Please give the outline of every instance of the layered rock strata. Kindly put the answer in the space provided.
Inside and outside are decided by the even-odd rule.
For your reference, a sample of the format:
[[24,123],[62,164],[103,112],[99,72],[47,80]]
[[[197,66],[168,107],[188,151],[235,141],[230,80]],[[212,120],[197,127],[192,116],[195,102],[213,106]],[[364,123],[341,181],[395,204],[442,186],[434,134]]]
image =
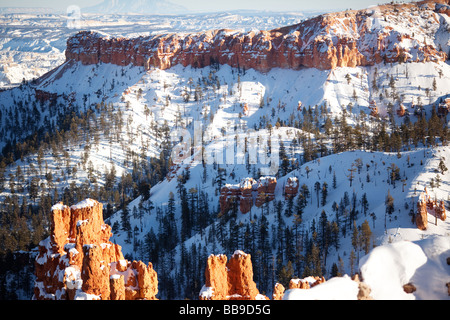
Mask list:
[[[371,66],[378,63],[444,61],[447,57],[447,51],[434,41],[435,35],[441,28],[441,15],[448,15],[450,11],[449,0],[426,1],[403,4],[392,4],[373,7],[366,10],[351,10],[321,15],[292,26],[266,31],[256,31],[244,32],[229,30],[215,30],[192,34],[169,34],[131,39],[119,38],[92,32],[80,32],[67,41],[66,61],[79,61],[84,64],[110,63],[122,66],[131,64],[149,69],[153,67],[166,69],[178,64],[200,68],[215,64],[225,64],[238,68],[253,69],[264,72],[277,68],[299,69],[305,67],[326,70],[342,67]],[[427,25],[425,30],[411,33],[408,27],[422,22]],[[444,32],[440,37],[447,36]]]
[[257,188],[257,192],[258,192],[256,199],[255,204],[257,207],[261,207],[264,203],[269,202],[274,200],[275,196],[275,190],[277,183],[277,181],[275,177],[261,177],[259,180]]
[[120,246],[109,241],[112,235],[110,226],[104,223],[102,213],[102,204],[92,199],[86,199],[76,205],[69,207],[60,203],[52,207],[50,236],[39,243],[39,253],[35,262],[35,269],[36,278],[33,299],[42,300],[70,300],[79,299],[102,300],[118,300],[155,299],[158,284],[157,275],[151,263],[147,265],[140,261],[128,262],[123,256]]
[[245,178],[241,180],[240,187],[240,205],[239,207],[241,212],[245,214],[246,213],[250,212],[251,209],[253,205],[253,190],[254,190],[257,183],[253,178]]
[[249,213],[254,204],[258,207],[260,207],[266,202],[274,200],[275,196],[275,190],[277,183],[276,177],[262,177],[257,181],[252,178],[243,178],[239,184],[227,184],[221,188],[219,200],[221,215],[224,214],[234,207],[237,209],[239,204],[240,211],[244,214]]

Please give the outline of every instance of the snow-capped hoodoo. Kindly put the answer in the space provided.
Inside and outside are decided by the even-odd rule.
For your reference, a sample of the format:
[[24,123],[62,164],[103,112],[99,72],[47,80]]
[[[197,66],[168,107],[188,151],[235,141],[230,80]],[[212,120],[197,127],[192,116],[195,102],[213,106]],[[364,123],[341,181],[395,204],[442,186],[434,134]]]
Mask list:
[[87,199],[69,208],[61,203],[52,206],[51,225],[51,233],[49,237],[42,241],[39,246],[39,254],[36,259],[36,278],[33,298],[39,300],[121,300],[154,299],[158,291],[158,284],[157,275],[150,262],[147,267],[142,261],[130,262],[124,259],[120,246],[109,241],[112,235],[110,226],[104,223],[102,213],[102,204],[95,200]]

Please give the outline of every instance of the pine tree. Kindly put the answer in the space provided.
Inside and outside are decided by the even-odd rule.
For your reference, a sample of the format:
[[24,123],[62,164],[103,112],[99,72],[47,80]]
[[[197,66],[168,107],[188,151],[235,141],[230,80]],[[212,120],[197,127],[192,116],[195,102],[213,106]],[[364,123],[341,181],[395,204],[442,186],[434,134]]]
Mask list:
[[362,212],[364,213],[364,216],[366,216],[369,208],[369,204],[368,202],[366,193],[365,192],[362,196],[361,201]]
[[352,245],[354,249],[358,254],[358,259],[359,261],[359,256],[360,238],[359,231],[356,225],[356,223],[354,220],[353,225],[353,231],[351,241]]
[[350,183],[350,187],[352,187],[352,183],[354,179],[354,174],[356,170],[354,163],[353,162],[350,169],[348,169],[349,173],[347,177],[348,177]]
[[445,174],[446,171],[448,171],[448,169],[445,164],[444,160],[441,158],[439,162],[438,169],[441,173],[442,175]]
[[368,254],[370,249],[370,244],[371,240],[372,232],[370,228],[369,224],[367,220],[365,220],[361,226],[361,238],[362,246],[364,250],[365,254]]
[[316,192],[317,203],[317,207],[319,207],[319,193],[321,189],[320,186],[320,182],[316,181],[314,185],[314,189]]
[[294,273],[294,269],[291,261],[288,261],[286,265],[283,265],[281,269],[278,273],[277,279],[278,277],[278,282],[282,284],[283,286],[287,288],[289,285],[290,280],[293,278]]
[[386,222],[387,224],[387,215],[389,215],[390,216],[394,211],[395,210],[394,205],[394,199],[390,193],[389,189],[388,191],[388,195],[386,197],[385,204],[386,208],[385,221],[385,228],[387,227]]
[[323,182],[322,187],[322,194],[321,205],[324,206],[326,205],[328,192],[328,184],[325,182]]
[[337,185],[336,174],[334,170],[333,172],[333,180],[332,185],[333,189],[336,189]]
[[353,275],[355,274],[354,267],[355,269],[356,257],[354,250],[352,249],[349,257],[350,273],[352,275]]

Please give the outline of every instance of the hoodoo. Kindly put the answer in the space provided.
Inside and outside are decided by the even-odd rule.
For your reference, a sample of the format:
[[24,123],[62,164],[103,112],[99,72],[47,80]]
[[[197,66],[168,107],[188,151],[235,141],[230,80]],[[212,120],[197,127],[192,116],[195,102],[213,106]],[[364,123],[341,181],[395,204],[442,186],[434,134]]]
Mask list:
[[200,300],[246,300],[269,299],[263,295],[260,294],[253,279],[253,269],[251,259],[251,255],[237,249],[227,263],[227,255],[210,255],[208,259],[205,274],[206,281],[199,295]]
[[60,203],[52,207],[50,236],[39,243],[39,254],[35,260],[36,272],[36,278],[33,298],[39,300],[76,300],[80,299],[99,300],[123,300],[154,299],[158,291],[158,284],[157,275],[151,263],[147,265],[140,261],[129,262],[123,257],[120,246],[109,241],[112,235],[110,226],[104,223],[102,213],[102,204],[92,199],[87,199],[75,205],[70,207]]

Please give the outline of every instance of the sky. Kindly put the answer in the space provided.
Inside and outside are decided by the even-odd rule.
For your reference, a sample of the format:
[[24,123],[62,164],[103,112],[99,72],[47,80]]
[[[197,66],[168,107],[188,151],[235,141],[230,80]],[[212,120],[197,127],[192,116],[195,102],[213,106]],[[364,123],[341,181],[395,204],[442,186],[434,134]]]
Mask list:
[[[318,1],[304,0],[230,0],[222,1],[200,0],[171,0],[170,2],[181,5],[194,12],[208,12],[215,11],[238,10],[242,9],[247,10],[251,9],[273,11],[296,11],[319,10],[325,11],[351,9],[361,9],[373,5],[389,2],[388,0],[343,0],[339,1],[333,0],[322,0]],[[0,0],[0,7],[48,7],[65,11],[70,5],[76,5],[81,8],[91,6],[102,2],[102,0],[10,0]]]

